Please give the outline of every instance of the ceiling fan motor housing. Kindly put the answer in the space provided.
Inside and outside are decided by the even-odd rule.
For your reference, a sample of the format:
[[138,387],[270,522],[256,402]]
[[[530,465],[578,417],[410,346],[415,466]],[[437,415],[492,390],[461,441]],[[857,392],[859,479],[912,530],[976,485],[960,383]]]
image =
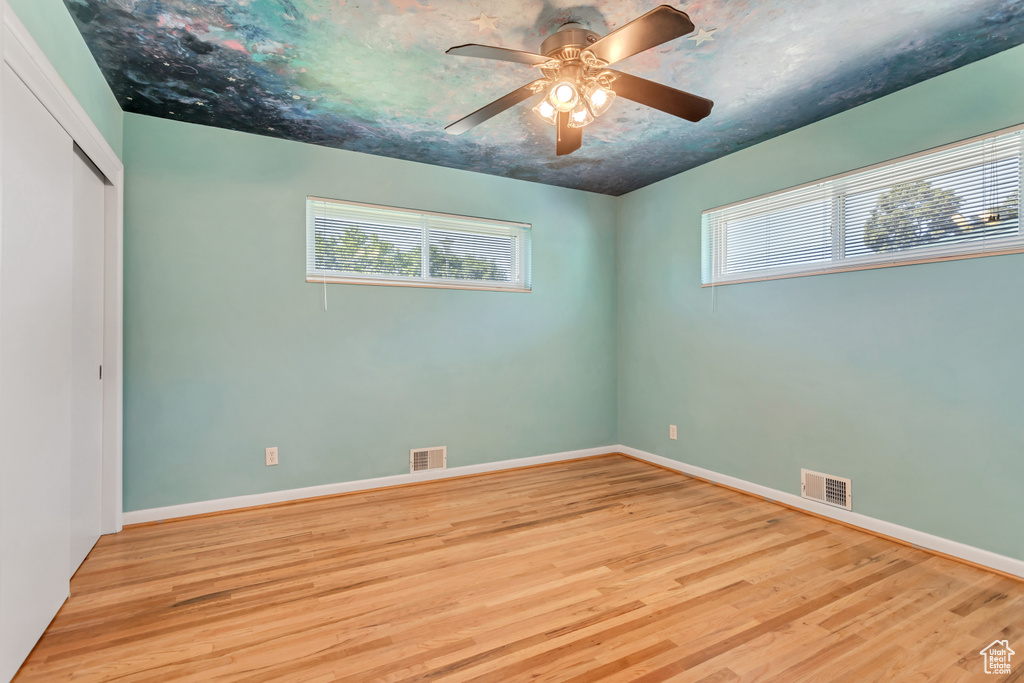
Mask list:
[[567,47],[572,47],[582,49],[596,42],[601,36],[577,23],[568,23],[560,27],[557,31],[542,42],[540,52],[546,56],[555,57],[557,53]]

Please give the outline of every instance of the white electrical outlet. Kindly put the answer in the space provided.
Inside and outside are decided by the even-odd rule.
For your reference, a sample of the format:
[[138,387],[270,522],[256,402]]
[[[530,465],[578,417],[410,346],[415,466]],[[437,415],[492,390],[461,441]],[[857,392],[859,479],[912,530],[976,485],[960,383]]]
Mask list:
[[269,466],[278,465],[278,447],[267,447],[266,450],[266,465]]
[[677,439],[677,426],[675,425],[670,425],[669,431],[670,439],[675,440]]

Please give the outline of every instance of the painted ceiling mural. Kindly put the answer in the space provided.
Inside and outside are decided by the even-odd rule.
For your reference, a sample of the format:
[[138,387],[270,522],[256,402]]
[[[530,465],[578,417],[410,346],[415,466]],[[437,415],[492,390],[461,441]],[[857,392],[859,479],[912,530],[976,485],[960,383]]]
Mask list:
[[612,109],[583,130],[583,148],[566,157],[555,156],[555,129],[531,113],[532,99],[459,136],[445,134],[444,126],[538,77],[535,69],[525,65],[445,55],[451,45],[478,43],[537,52],[541,41],[565,22],[576,21],[603,35],[656,7],[659,0],[600,0],[588,5],[550,0],[310,0],[64,0],[123,108],[127,111],[420,162],[617,195],[622,194],[1024,42],[1024,3],[1016,0],[692,0],[674,6],[688,13],[699,31],[617,63],[618,69],[714,100],[711,116],[696,124],[618,98]]

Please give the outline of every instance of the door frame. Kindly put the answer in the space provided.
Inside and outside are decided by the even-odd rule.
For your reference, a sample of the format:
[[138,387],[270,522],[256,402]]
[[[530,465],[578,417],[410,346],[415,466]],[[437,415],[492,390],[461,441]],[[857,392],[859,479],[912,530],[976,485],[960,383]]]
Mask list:
[[[0,48],[5,63],[14,71],[106,178],[104,230],[103,411],[102,482],[102,534],[120,532],[123,524],[122,465],[123,417],[123,227],[124,167],[121,160],[71,92],[38,45],[5,0],[0,0],[3,27],[0,33]],[[0,217],[0,237],[4,227]],[[0,133],[0,150],[4,141]],[[0,85],[0,99],[4,95]]]

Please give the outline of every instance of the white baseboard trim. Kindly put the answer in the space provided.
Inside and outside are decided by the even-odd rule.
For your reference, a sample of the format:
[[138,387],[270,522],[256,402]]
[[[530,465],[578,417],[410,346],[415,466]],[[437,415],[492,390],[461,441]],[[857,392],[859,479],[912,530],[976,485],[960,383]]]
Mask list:
[[123,517],[124,525],[153,522],[191,516],[350,492],[367,490],[420,482],[452,478],[456,477],[570,460],[618,452],[620,446],[608,446],[543,455],[415,473],[397,475],[284,490],[125,512]]
[[633,448],[620,445],[614,449],[638,459],[692,476],[727,486],[774,501],[906,542],[913,545],[965,560],[972,563],[1024,578],[1024,560],[1013,558],[857,513],[807,500],[797,495],[781,491]]

